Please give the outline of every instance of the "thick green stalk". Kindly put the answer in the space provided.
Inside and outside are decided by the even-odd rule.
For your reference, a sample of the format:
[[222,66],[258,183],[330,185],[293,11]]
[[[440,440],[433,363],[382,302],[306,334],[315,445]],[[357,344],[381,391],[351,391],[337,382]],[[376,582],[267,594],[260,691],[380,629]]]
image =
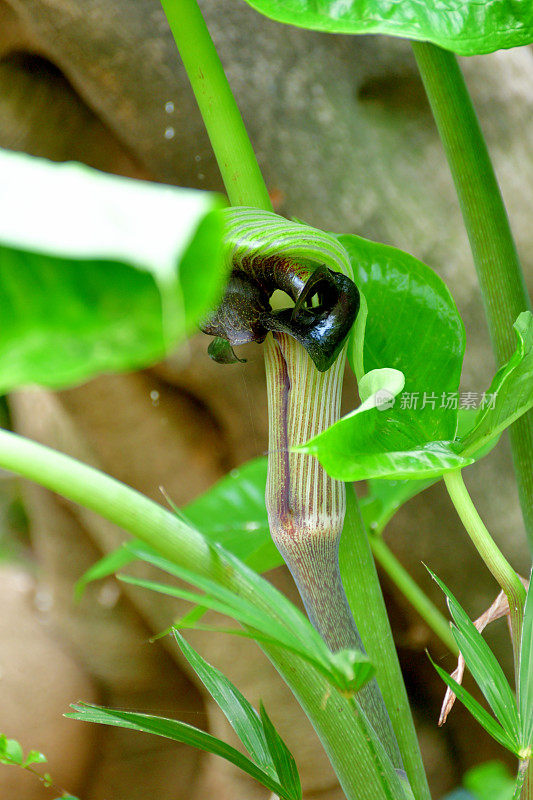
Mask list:
[[[498,367],[507,361],[515,349],[515,337],[512,325],[520,313],[531,307],[506,211],[483,135],[462,74],[454,54],[429,43],[413,42],[413,49],[454,180],[475,263],[494,352]],[[520,502],[531,549],[533,550],[533,414],[529,413],[515,422],[509,431]]]
[[458,656],[459,650],[451,631],[449,622],[440,612],[399,561],[384,541],[381,536],[370,536],[370,546],[376,559],[397,587],[425,621],[452,653]]
[[236,206],[244,205],[272,211],[270,199],[239,110],[236,104],[218,55],[196,0],[160,0],[197,101],[216,157],[230,203]]
[[[212,579],[239,595],[248,599],[261,611],[281,621],[297,633],[299,623],[292,615],[289,601],[257,574],[215,552],[205,539],[176,516],[138,492],[97,470],[49,448],[7,431],[0,431],[0,467],[36,482],[54,492],[93,511],[141,540],[175,563]],[[395,774],[388,774],[389,782],[385,784],[382,775],[376,771],[376,742],[372,742],[359,715],[354,713],[350,702],[335,692],[333,697],[328,682],[306,663],[275,646],[264,645],[263,649],[295,695],[313,723],[335,770],[348,800],[404,800],[400,786],[394,787]]]
[[[240,115],[208,31],[195,0],[162,0],[162,4],[200,107],[231,203],[269,209],[270,202]],[[316,537],[329,527],[326,539],[340,535],[344,510],[343,486],[335,492],[333,481],[320,469],[321,475],[315,475],[314,459],[300,456],[292,459],[289,470],[289,459],[271,446],[269,454],[269,482],[267,486],[267,504],[270,509],[271,529],[276,542],[280,544],[279,531],[293,532],[300,522],[299,535],[309,533]],[[334,648],[337,640],[351,646],[359,643],[357,632],[347,604],[338,575],[336,548],[326,548],[318,548],[330,558],[331,596],[320,590],[320,583],[307,580],[314,566],[309,559],[318,553],[290,552],[290,548],[284,548],[288,564],[296,578],[312,620]],[[295,442],[293,433],[303,419],[316,419],[316,409],[322,402],[330,424],[335,421],[335,410],[328,408],[319,391],[310,391],[310,403],[292,402],[292,420],[285,415],[281,429],[279,415],[271,410],[282,402],[288,388],[270,380],[269,399],[271,436],[283,435],[291,444]],[[363,689],[363,696],[369,695],[368,710],[378,711],[372,715],[372,723],[383,735],[384,743],[396,767],[402,768],[386,709],[376,686]],[[294,385],[295,379],[308,388],[307,383],[320,390],[321,379],[314,366],[312,372],[307,369],[306,354],[302,347],[292,340],[285,343],[282,360],[290,354],[289,360],[302,361],[306,368],[300,371],[297,364],[289,381]],[[277,375],[281,349],[269,335],[265,353],[267,377]],[[282,493],[288,502],[282,521],[276,514],[275,505],[281,484],[290,489]],[[325,506],[328,496],[335,507],[332,517]],[[342,371],[344,359],[339,359],[334,371]],[[309,492],[302,492],[303,483],[307,485]],[[339,601],[333,606],[329,605],[334,597]]]
[[347,485],[347,512],[340,547],[340,560],[341,574],[347,597],[368,654],[376,669],[376,677],[385,701],[399,746],[406,772],[416,800],[430,800],[430,794],[409,704],[378,577],[357,500],[352,487]]
[[[343,649],[364,649],[344,591],[339,570],[338,551],[345,513],[345,484],[330,478],[316,458],[291,450],[319,434],[339,418],[345,351],[327,372],[319,372],[303,347],[288,335],[278,334],[276,338],[269,338],[265,345],[269,418],[269,462],[266,492],[266,501],[272,537],[294,578],[310,619],[333,652]],[[358,693],[357,699],[386,749],[395,768],[403,770],[402,760],[388,713],[377,683],[373,680]]]
[[480,517],[471,499],[462,477],[460,469],[444,474],[444,481],[451,499],[464,526],[480,556],[506,595],[509,603],[513,648],[515,655],[515,671],[518,667],[518,656],[520,652],[520,640],[526,592],[517,574],[498,548]]

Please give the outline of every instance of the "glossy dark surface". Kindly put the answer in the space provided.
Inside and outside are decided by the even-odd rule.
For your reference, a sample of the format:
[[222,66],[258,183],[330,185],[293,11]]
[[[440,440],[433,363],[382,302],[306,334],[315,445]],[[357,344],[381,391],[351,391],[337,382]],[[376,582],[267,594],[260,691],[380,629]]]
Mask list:
[[[204,332],[217,337],[208,349],[209,356],[220,363],[234,363],[237,358],[230,347],[252,341],[262,342],[269,331],[289,334],[303,345],[319,371],[326,371],[334,362],[342,348],[359,310],[360,298],[356,286],[347,276],[330,270],[323,265],[303,264],[283,259],[268,259],[259,269],[255,261],[248,274],[240,270],[233,270],[222,302],[214,316],[201,327]],[[270,297],[277,288],[289,293],[296,304],[292,307],[274,311],[270,305]],[[222,341],[227,341],[227,347],[223,346]]]

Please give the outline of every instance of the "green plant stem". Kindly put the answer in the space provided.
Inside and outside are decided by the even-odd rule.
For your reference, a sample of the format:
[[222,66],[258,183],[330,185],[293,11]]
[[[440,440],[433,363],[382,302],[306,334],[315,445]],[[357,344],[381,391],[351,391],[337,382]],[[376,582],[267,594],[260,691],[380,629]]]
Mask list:
[[[498,366],[506,362],[515,350],[515,338],[512,326],[519,314],[531,307],[505,207],[482,132],[462,74],[454,54],[429,43],[413,42],[413,49],[454,180],[476,268],[493,348]],[[531,549],[533,550],[533,415],[529,413],[518,420],[509,429],[514,465],[522,511]]]
[[239,110],[226,77],[218,55],[196,0],[160,0],[201,112],[219,167],[230,203],[237,206],[252,206],[266,210],[272,210],[270,199]]
[[520,640],[526,592],[517,574],[498,548],[480,517],[473,503],[463,480],[460,469],[444,474],[444,481],[451,499],[464,526],[479,554],[499,585],[506,595],[509,603],[513,648],[515,656],[515,671],[518,666],[518,658],[520,650]]
[[432,630],[448,648],[451,652],[458,656],[459,650],[451,631],[449,622],[440,612],[391,551],[381,536],[371,535],[369,540],[373,554],[381,566],[404,596],[416,610]]
[[430,794],[411,712],[378,577],[357,499],[351,485],[347,485],[346,501],[347,505],[345,522],[340,545],[340,568],[345,591],[367,653],[376,669],[376,677],[387,707],[400,750],[404,766],[416,800],[430,800]]
[[[176,516],[138,492],[97,470],[60,453],[7,431],[0,431],[0,467],[20,475],[93,511],[141,540],[175,563],[209,577],[237,594],[250,600],[265,613],[298,630],[298,621],[292,615],[292,605],[264,579],[212,547],[201,535]],[[291,689],[312,722],[349,800],[404,800],[399,792],[386,792],[375,765],[375,743],[371,742],[359,716],[353,713],[350,702],[335,692],[333,698],[327,681],[306,663],[277,647],[266,645],[262,648]],[[277,611],[281,602],[283,611]]]
[[[162,4],[200,107],[224,181],[230,202],[234,205],[249,205],[267,210],[271,209],[270,201],[239,113],[208,31],[195,0],[162,0]],[[361,781],[355,751],[351,757],[352,780],[342,764],[342,752],[350,749],[350,737],[345,730],[346,739],[340,754],[330,748],[327,737],[321,737],[325,747],[348,797],[354,792],[363,797],[362,792],[373,792]],[[322,705],[318,708],[300,700],[320,735],[319,720],[323,712]],[[374,791],[376,798],[396,792],[392,787],[388,790],[381,782]],[[354,714],[355,721],[361,723],[360,714]],[[372,784],[380,775],[372,774]],[[267,372],[273,365],[269,363],[267,353]],[[342,729],[341,720],[337,720],[337,728]],[[424,770],[420,761],[419,767]]]
[[531,780],[531,764],[529,760],[525,761],[520,761],[518,765],[518,773],[516,777],[516,782],[513,796],[513,800],[525,800],[531,796],[525,792],[529,792],[528,784]]

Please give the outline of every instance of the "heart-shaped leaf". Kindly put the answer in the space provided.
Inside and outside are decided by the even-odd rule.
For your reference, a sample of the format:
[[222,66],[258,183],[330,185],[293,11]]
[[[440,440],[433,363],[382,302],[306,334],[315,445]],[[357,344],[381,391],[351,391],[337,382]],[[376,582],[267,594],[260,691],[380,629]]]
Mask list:
[[[465,345],[464,327],[452,296],[441,278],[427,265],[401,250],[355,236],[341,235],[339,239],[349,255],[357,284],[365,294],[368,310],[365,332],[363,359],[365,373],[376,369],[393,368],[402,372],[406,378],[403,394],[381,419],[380,427],[397,431],[404,430],[407,438],[418,443],[454,439],[457,423],[457,397]],[[350,349],[348,355],[351,364]]]
[[402,0],[398,3],[387,0],[273,0],[246,0],[249,4],[261,13],[275,20],[301,27],[333,33],[356,34],[384,34],[411,39],[431,42],[461,55],[471,55],[487,53],[500,49],[524,45],[533,41],[533,7],[531,3],[508,0],[480,3],[476,0],[461,0],[444,4],[438,0]]
[[338,480],[353,481],[374,478],[402,479],[407,478],[431,478],[439,476],[448,471],[466,466],[473,461],[457,454],[449,441],[426,441],[422,438],[417,445],[417,430],[410,431],[408,421],[403,427],[391,425],[389,410],[394,399],[401,386],[395,376],[391,381],[391,376],[399,373],[395,370],[378,370],[383,379],[382,385],[355,410],[313,439],[296,449],[316,456],[329,474]]
[[222,256],[223,221],[217,209],[224,203],[217,195],[108,175],[78,164],[58,164],[21,154],[0,150],[0,320],[0,394],[25,384],[35,383],[56,388],[78,383],[100,372],[131,369],[156,362],[177,345],[219,298],[225,275]]

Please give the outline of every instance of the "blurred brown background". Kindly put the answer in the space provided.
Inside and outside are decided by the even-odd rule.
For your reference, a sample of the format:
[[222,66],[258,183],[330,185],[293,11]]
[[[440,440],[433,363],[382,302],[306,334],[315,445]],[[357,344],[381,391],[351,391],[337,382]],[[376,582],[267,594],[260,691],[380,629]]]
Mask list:
[[[55,781],[85,800],[186,800],[264,798],[267,793],[220,761],[162,740],[108,728],[93,728],[61,717],[70,702],[81,699],[175,716],[231,739],[231,733],[185,668],[171,642],[147,643],[152,633],[164,629],[178,609],[156,597],[118,587],[112,580],[93,587],[78,606],[72,600],[73,581],[101,554],[122,541],[123,535],[101,520],[33,486],[0,477],[0,518],[3,538],[12,530],[10,554],[0,566],[0,730],[47,754]],[[469,250],[452,184],[407,41],[376,37],[334,37],[285,27],[261,18],[240,0],[205,0],[201,4],[244,117],[277,210],[326,229],[355,233],[403,248],[433,266],[449,284],[466,324],[468,345],[462,386],[467,391],[483,391],[492,376],[494,366]],[[187,186],[222,189],[219,175],[198,113],[157,0],[0,0],[0,145],[59,160],[76,159],[107,171]],[[12,424],[19,431],[97,465],[161,502],[160,485],[180,505],[204,490],[229,469],[266,450],[266,405],[261,350],[251,346],[248,364],[220,368],[204,355],[208,339],[200,334],[172,360],[139,374],[101,377],[84,386],[55,394],[38,390],[17,393],[8,400]],[[532,278],[533,91],[531,47],[461,61],[496,165],[527,277]],[[384,587],[435,797],[457,784],[467,766],[503,754],[457,706],[443,732],[435,727],[443,691],[423,651],[427,646],[450,671],[454,661],[386,579]],[[494,598],[497,588],[470,545],[440,484],[409,503],[390,524],[385,536],[403,563],[443,608],[420,562],[428,563],[456,592],[473,616],[479,614]],[[259,651],[250,644],[197,634],[190,639],[256,703],[261,696],[297,758],[302,773],[305,797],[336,799],[342,797],[312,731]],[[526,573],[528,560],[507,441],[502,441],[493,456],[468,470],[466,478],[484,520],[516,568]],[[0,798],[34,800],[54,796],[31,776],[0,767]],[[509,667],[505,627],[499,622],[487,636]],[[291,580],[281,568],[270,577],[294,597]],[[356,402],[352,379],[344,391],[347,410]],[[27,515],[28,544],[16,547],[24,536],[20,496]]]

